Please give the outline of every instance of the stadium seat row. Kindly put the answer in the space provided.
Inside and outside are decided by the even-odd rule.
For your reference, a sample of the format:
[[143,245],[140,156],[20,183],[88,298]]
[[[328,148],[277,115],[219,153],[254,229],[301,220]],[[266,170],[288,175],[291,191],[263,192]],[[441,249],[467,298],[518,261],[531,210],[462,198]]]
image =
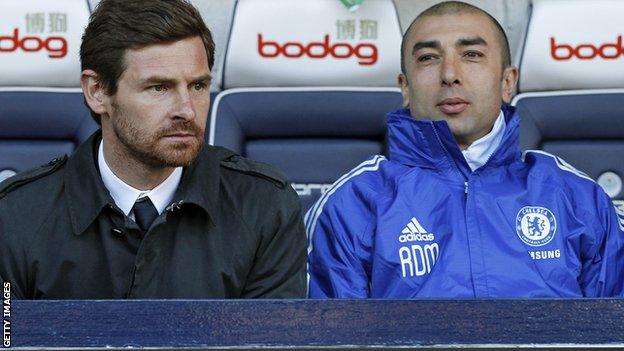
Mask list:
[[[276,165],[286,173],[307,208],[342,174],[373,154],[385,153],[385,113],[401,106],[401,96],[395,82],[400,69],[400,47],[402,32],[395,3],[390,0],[367,0],[355,11],[350,11],[337,0],[292,1],[288,0],[237,0],[223,64],[212,71],[223,73],[211,95],[213,99],[206,136],[207,143],[228,147],[250,158]],[[579,0],[533,0],[527,29],[520,47],[514,49],[520,69],[519,93],[513,101],[521,113],[521,145],[523,149],[539,149],[558,155],[600,183],[613,199],[624,200],[624,103],[624,46],[617,15],[624,10],[624,3],[611,0],[592,0],[592,12],[586,11],[587,2]],[[79,84],[80,66],[78,56],[81,35],[91,9],[87,0],[58,0],[53,2],[4,0],[0,13],[0,180],[20,171],[45,163],[56,156],[71,152],[97,128],[84,104]],[[571,170],[564,160],[560,166]]]

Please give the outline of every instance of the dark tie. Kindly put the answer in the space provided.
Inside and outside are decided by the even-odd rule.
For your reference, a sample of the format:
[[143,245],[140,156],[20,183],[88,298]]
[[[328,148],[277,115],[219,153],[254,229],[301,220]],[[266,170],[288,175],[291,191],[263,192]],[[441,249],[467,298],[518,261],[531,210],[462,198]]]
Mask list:
[[146,196],[136,201],[133,207],[134,214],[136,223],[138,224],[141,229],[145,232],[148,230],[152,223],[158,215],[158,211],[157,210],[149,198]]

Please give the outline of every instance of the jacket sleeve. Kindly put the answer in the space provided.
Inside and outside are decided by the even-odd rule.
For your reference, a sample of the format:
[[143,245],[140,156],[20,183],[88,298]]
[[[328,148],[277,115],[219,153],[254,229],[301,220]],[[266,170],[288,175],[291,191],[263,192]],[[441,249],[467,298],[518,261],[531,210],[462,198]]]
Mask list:
[[309,238],[308,256],[309,284],[309,298],[366,298],[370,296],[369,282],[370,258],[371,225],[374,221],[373,215],[352,184],[346,184],[341,187],[329,189],[308,212],[305,218],[306,228]]
[[294,190],[287,184],[284,189],[280,190],[277,203],[265,218],[262,230],[265,234],[256,255],[256,259],[247,279],[241,298],[304,298],[306,294],[306,238],[301,216],[301,209],[298,197]]
[[595,233],[595,239],[591,246],[591,250],[584,259],[582,271],[579,281],[584,296],[591,297],[624,297],[624,210],[618,209],[600,187],[596,184],[598,217],[597,219],[600,223],[600,232]]
[[1,215],[7,213],[0,201],[0,289],[4,290],[6,283],[10,283],[10,288],[12,297],[18,299],[23,299],[27,297],[25,296],[27,281],[27,263],[25,251],[18,240],[13,240],[14,232],[9,232],[9,223],[6,216]]

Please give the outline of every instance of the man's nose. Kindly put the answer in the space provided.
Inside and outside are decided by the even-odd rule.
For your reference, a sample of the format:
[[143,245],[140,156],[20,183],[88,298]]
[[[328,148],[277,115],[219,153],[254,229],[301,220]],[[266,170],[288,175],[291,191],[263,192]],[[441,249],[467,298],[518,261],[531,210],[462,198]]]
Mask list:
[[461,84],[461,68],[459,67],[459,63],[457,59],[453,57],[444,57],[441,68],[441,85],[452,86],[456,84]]
[[176,95],[176,100],[174,110],[172,114],[176,118],[182,118],[188,120],[195,119],[196,115],[195,108],[190,93],[185,89],[181,89]]

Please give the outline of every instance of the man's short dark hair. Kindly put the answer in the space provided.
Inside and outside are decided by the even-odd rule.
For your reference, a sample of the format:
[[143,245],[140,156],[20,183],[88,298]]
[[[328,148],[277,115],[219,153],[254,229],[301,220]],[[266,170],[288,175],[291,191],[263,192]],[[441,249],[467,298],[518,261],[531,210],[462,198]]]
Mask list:
[[[102,0],[91,15],[88,25],[83,35],[80,50],[81,70],[90,69],[96,72],[103,87],[108,95],[114,95],[117,90],[118,81],[125,69],[124,55],[127,49],[137,49],[150,45],[166,43],[170,43],[191,37],[198,36],[202,39],[207,55],[209,68],[212,69],[214,62],[214,44],[211,33],[204,22],[198,10],[186,0]],[[91,110],[91,114],[99,125],[100,121],[99,116]]]
[[451,14],[474,13],[484,14],[494,25],[498,32],[501,49],[503,69],[509,67],[511,64],[511,57],[507,35],[501,25],[495,18],[485,11],[475,6],[459,1],[445,1],[437,4],[427,9],[418,15],[412,22],[404,34],[402,39],[401,48],[401,70],[404,75],[406,73],[405,64],[405,46],[409,34],[419,19],[430,16],[438,16]]

